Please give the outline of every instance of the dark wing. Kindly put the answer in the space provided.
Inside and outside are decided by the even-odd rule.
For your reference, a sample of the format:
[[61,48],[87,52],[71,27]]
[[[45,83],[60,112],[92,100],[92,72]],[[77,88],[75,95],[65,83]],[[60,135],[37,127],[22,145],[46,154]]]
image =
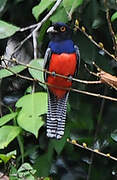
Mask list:
[[74,45],[75,50],[77,58],[77,65],[75,75],[76,76],[79,70],[80,64],[80,52],[78,46]]
[[[52,53],[51,48],[47,48],[44,58],[44,64],[43,68],[47,70],[49,69],[49,64],[51,57]],[[45,82],[47,78],[47,73],[45,71],[44,73],[44,78]]]

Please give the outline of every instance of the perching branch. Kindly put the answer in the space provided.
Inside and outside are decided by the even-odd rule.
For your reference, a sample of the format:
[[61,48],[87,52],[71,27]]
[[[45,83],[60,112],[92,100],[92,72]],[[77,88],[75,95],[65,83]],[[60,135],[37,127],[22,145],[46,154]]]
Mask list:
[[[95,81],[90,81],[82,80],[74,78],[72,78],[72,81],[79,82],[77,83],[90,84],[106,84],[110,86],[116,90],[117,90],[117,77],[114,76],[104,71],[95,64],[95,62],[93,62],[93,64],[97,69],[98,73],[91,72],[87,67],[85,64],[85,66],[89,73],[93,75],[94,75],[100,79],[101,80]],[[43,69],[31,66],[30,64],[25,64],[21,62],[18,61],[14,58],[10,60],[7,59],[3,56],[1,57],[0,58],[3,62],[4,60],[6,61],[10,61],[10,62],[25,66],[25,67],[37,70],[38,71],[45,72],[49,74],[53,74],[51,72],[46,70],[47,69]],[[59,74],[56,73],[56,76],[66,79],[68,79],[68,80],[70,79],[66,76]]]
[[[117,98],[109,97],[110,96],[105,96],[100,94],[92,93],[85,91],[80,90],[72,88],[65,88],[58,86],[54,86],[45,82],[40,81],[39,79],[35,79],[21,75],[12,71],[12,70],[8,68],[10,67],[2,67],[0,64],[0,67],[6,69],[11,72],[18,77],[23,78],[21,79],[26,79],[34,82],[38,82],[43,84],[47,84],[45,85],[50,86],[55,88],[59,88],[65,90],[72,91],[78,93],[92,96],[100,98],[103,98],[108,100],[115,101],[117,102]],[[26,65],[22,63],[17,62],[17,64],[20,63],[18,64],[23,65],[27,67],[28,68],[32,68],[40,71],[44,71],[49,74],[53,74],[52,73],[44,69],[34,68],[36,67],[31,67],[30,65]],[[69,77],[61,75],[59,74],[57,74],[55,75],[60,77],[67,78]],[[16,60],[14,59],[15,61],[13,62],[16,62]],[[80,82],[81,80],[83,84],[83,82],[81,79]],[[87,83],[88,85],[88,80]],[[77,78],[76,80],[78,80]]]
[[98,149],[92,149],[86,146],[88,145],[85,143],[84,142],[81,146],[80,144],[75,141],[77,140],[71,140],[67,139],[67,142],[74,145],[78,147],[86,150],[97,154],[107,158],[112,159],[112,160],[117,161],[117,158],[114,157],[110,155],[110,153],[105,154],[101,152],[100,153]]
[[[49,74],[53,74],[51,72],[46,70],[47,69],[43,69],[38,67],[39,68],[31,66],[30,64],[26,64],[18,61],[14,58],[13,58],[9,60],[5,58],[3,57],[5,56],[2,56],[0,57],[1,61],[5,61],[3,60],[8,61],[9,61],[13,63],[16,63],[17,65],[21,65],[26,67],[29,68],[39,71],[48,73]],[[82,80],[74,78],[72,78],[72,81],[79,82],[77,83],[91,84],[99,84],[102,82],[98,80],[99,81],[90,81]],[[68,79],[68,77],[63,75],[57,74],[56,72],[56,76],[66,79]]]

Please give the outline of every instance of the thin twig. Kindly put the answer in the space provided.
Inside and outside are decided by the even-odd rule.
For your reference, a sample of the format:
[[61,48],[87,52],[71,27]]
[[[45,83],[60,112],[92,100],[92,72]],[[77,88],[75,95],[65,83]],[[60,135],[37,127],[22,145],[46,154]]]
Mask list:
[[92,149],[88,147],[87,147],[86,143],[82,143],[84,144],[82,145],[76,142],[76,140],[71,140],[67,139],[67,142],[81,148],[86,150],[97,154],[107,158],[111,159],[115,161],[117,161],[117,158],[115,157],[110,155],[110,153],[104,154],[106,153],[99,152],[98,149]]
[[109,56],[116,61],[117,61],[117,59],[114,54],[112,54],[104,48],[103,43],[98,42],[100,43],[99,44],[95,41],[91,35],[87,34],[84,27],[80,28],[79,25],[75,25],[75,29],[77,29],[85,35],[95,46],[102,50],[103,50],[103,52],[107,54]]
[[37,32],[34,32],[33,35],[33,43],[34,55],[34,59],[37,59]]
[[102,98],[113,101],[117,101],[117,98],[113,98],[108,96],[105,96],[100,94],[92,93],[85,91],[80,90],[71,88],[70,90],[78,93],[92,96],[99,98]]
[[[104,97],[101,102],[100,110],[99,113],[97,121],[96,130],[94,136],[94,138],[93,147],[96,140],[98,133],[98,132],[100,128],[102,117],[103,112],[104,108],[105,100]],[[89,165],[87,179],[88,180],[90,179],[91,172],[94,158],[94,152],[91,153],[90,161],[91,163]],[[105,87],[104,96],[106,94],[107,88],[108,87]]]
[[33,33],[38,32],[36,31],[40,31],[39,30],[43,24],[44,23],[48,20],[48,19],[56,10],[60,4],[63,0],[57,0],[55,4],[45,17],[43,18],[41,22],[37,23],[36,27],[25,39],[21,41],[17,48],[16,48],[14,53],[21,48],[24,43],[29,39],[32,37]]
[[[0,57],[1,61],[5,61],[3,60],[9,61],[13,63],[13,62],[17,64],[25,66],[25,67],[34,69],[39,71],[49,73],[47,74],[52,74],[52,72],[48,71],[45,69],[37,68],[32,66],[28,64],[25,64],[21,62],[18,62],[14,57],[12,60],[8,60],[3,57],[5,56],[2,56]],[[100,84],[103,82],[101,80],[95,81],[90,81],[82,80],[74,78],[72,78],[72,81],[79,82],[77,83],[92,84]],[[100,78],[100,72],[98,73],[91,72],[87,67],[88,66],[85,66],[89,73],[93,75],[95,75],[95,76]],[[105,78],[105,83],[106,83],[112,87],[116,90],[117,90],[117,88],[111,83],[107,80]],[[68,76],[65,76],[60,74],[56,74],[56,76],[66,79],[69,79]],[[92,63],[96,66],[97,70],[102,71],[94,62]]]
[[113,48],[115,52],[115,57],[117,57],[117,46],[116,37],[112,27],[111,21],[110,20],[109,9],[107,8],[106,12],[106,16],[107,20],[110,33],[112,38],[113,44]]
[[[4,69],[6,69],[11,72],[18,77],[23,78],[21,79],[25,79],[35,82],[33,81],[38,82],[44,84],[48,85],[46,86],[51,86],[52,87],[61,89],[69,91],[72,91],[78,93],[92,96],[100,98],[103,98],[108,100],[115,101],[117,102],[117,98],[109,97],[110,96],[105,96],[100,94],[92,93],[85,91],[80,90],[72,88],[64,88],[59,86],[55,86],[45,82],[40,81],[39,79],[35,79],[28,77],[22,75],[14,72],[7,67],[5,68],[4,66]],[[2,67],[1,64],[0,67]]]
[[23,32],[24,31],[35,28],[36,26],[37,28],[38,23],[31,25],[20,29],[19,31]]
[[[28,68],[30,68],[38,71],[45,72],[48,74],[52,74],[52,72],[48,71],[45,69],[34,67],[29,64],[26,64],[18,61],[14,58],[10,60],[4,58],[4,56],[1,56],[0,58],[3,62],[5,60],[6,61],[10,61],[10,62],[18,64]],[[72,81],[79,82],[77,83],[91,84],[99,84],[102,82],[98,80],[99,81],[90,81],[82,80],[74,78],[72,78]],[[56,76],[66,79],[69,79],[68,76],[66,76],[59,74],[56,73]]]
[[[33,46],[34,52],[33,50],[34,54],[34,59],[37,59],[37,32],[33,32]],[[35,82],[33,82],[32,89],[32,93],[36,92],[35,91],[36,86],[35,88],[36,85]]]
[[[105,72],[95,64],[95,62],[93,62],[93,64],[97,68],[97,71],[100,71],[98,73],[95,73],[91,71],[88,69],[87,65],[85,64],[85,67],[90,74],[97,77],[101,80],[99,81],[100,83],[104,83],[112,87],[114,89],[117,91],[117,87],[114,85],[114,83],[112,84],[111,82],[108,81],[111,80],[112,80],[107,77],[102,82],[103,76],[102,75],[103,73],[108,74],[108,73]],[[112,77],[111,78],[114,77],[114,76],[111,75]],[[109,74],[110,75],[110,74]],[[115,77],[116,78],[116,77]],[[114,81],[114,80],[113,81]],[[104,82],[103,82],[104,81]]]

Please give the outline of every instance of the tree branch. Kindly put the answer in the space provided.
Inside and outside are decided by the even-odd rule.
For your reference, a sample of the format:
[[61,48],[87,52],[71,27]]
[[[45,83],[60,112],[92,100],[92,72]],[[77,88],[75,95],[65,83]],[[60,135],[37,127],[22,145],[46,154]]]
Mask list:
[[[100,49],[109,56],[116,61],[117,61],[117,59],[114,54],[112,54],[104,48],[104,46],[102,42],[97,43],[93,38],[92,36],[88,34],[85,30],[85,28],[83,25],[80,29],[79,24],[77,24],[79,25],[75,24],[75,31],[79,30],[81,32],[91,41],[94,45]],[[76,21],[77,21],[77,20],[76,19]]]
[[113,44],[113,48],[115,52],[115,57],[117,57],[117,45],[115,33],[114,33],[110,19],[109,9],[107,7],[106,16],[107,20],[110,33],[112,38]]
[[[57,0],[57,1],[50,11],[49,12],[42,20],[42,21],[38,23],[36,25],[28,26],[31,27],[31,28],[36,26],[36,28],[22,41],[20,43],[17,48],[16,48],[14,53],[19,50],[26,41],[32,37],[33,33],[37,32],[43,24],[43,23],[47,21],[48,19],[55,11],[63,0]],[[24,31],[24,29],[21,29],[20,31]],[[25,28],[26,31],[28,29],[26,28]]]
[[[35,79],[28,77],[22,75],[14,72],[10,69],[8,68],[10,67],[3,67],[0,65],[1,68],[6,69],[11,72],[15,75],[21,78],[29,80],[34,82],[38,82],[44,84],[48,85],[46,86],[51,86],[52,87],[61,89],[69,91],[72,91],[78,93],[92,96],[100,98],[103,98],[108,100],[115,101],[117,102],[117,98],[109,97],[110,96],[105,96],[100,94],[92,93],[85,91],[80,90],[72,88],[65,88],[58,86],[54,86],[45,82],[40,81],[39,79]],[[47,71],[50,75],[52,73],[48,71]],[[28,68],[30,68],[30,65],[27,65]],[[56,75],[60,77],[62,75]],[[65,76],[63,76],[66,78],[69,78]],[[35,67],[33,68],[37,70]],[[41,71],[45,71],[47,70],[43,70]]]
[[105,154],[101,152],[98,151],[98,149],[92,149],[86,146],[88,145],[85,143],[84,142],[81,146],[80,144],[75,141],[77,140],[71,140],[67,139],[67,142],[81,148],[91,152],[93,152],[104,157],[111,159],[115,161],[117,161],[117,158],[114,157],[110,155],[110,153]]

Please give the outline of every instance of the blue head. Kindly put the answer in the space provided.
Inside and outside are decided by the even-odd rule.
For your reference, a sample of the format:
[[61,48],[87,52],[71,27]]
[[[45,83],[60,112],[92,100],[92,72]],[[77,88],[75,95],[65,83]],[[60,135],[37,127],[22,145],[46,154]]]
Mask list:
[[50,27],[49,28],[47,31],[48,34],[49,32],[50,39],[53,41],[57,41],[55,42],[60,41],[71,39],[72,31],[69,27],[69,26],[61,22],[57,22],[59,23],[55,23]]
[[52,50],[53,52],[58,54],[63,53],[70,53],[74,52],[74,45],[72,39],[71,41],[72,31],[69,26],[61,22],[57,22],[59,23],[55,23],[50,27],[48,28],[47,33],[49,33],[50,38],[51,40],[49,44],[49,46]]

